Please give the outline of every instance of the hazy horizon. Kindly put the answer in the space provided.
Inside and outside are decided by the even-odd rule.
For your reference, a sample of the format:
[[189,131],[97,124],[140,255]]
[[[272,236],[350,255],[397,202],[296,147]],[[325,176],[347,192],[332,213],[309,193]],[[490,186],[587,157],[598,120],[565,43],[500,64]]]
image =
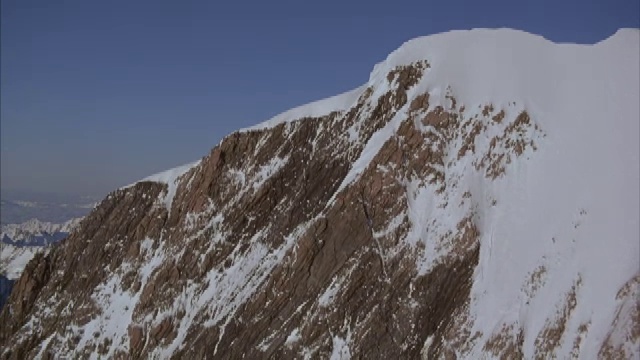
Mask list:
[[556,42],[594,43],[609,37],[620,28],[639,28],[639,1],[545,1],[522,4],[508,1],[425,3],[405,1],[355,4],[331,1],[316,4],[274,3],[241,4],[128,2],[54,4],[49,2],[6,0],[1,2],[1,158],[0,187],[4,190],[100,196],[151,174],[202,158],[228,133],[263,121],[292,107],[344,92],[365,83],[373,66],[404,42],[413,38],[457,29],[509,27],[537,34]]

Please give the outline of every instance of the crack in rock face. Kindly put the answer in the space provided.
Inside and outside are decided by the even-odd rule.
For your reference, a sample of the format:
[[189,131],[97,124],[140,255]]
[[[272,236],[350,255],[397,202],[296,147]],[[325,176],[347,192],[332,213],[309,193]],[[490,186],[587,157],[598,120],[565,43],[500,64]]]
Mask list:
[[[492,265],[507,260],[518,239],[500,230],[528,189],[521,185],[540,153],[550,142],[543,116],[517,101],[470,103],[463,88],[431,83],[437,64],[424,59],[393,66],[361,88],[350,107],[230,134],[197,164],[165,174],[166,182],[151,178],[110,193],[69,237],[46,254],[37,255],[25,269],[0,316],[0,358],[9,359],[49,357],[278,359],[299,358],[475,358],[483,356],[510,358],[581,357],[595,326],[591,318],[579,318],[588,306],[581,294],[590,289],[589,276],[577,273],[566,283],[556,279],[562,259],[547,253],[524,264],[522,275],[492,272]],[[627,357],[638,342],[637,276],[617,290],[617,311],[608,315],[610,331],[595,336],[601,341],[600,357]],[[487,289],[512,275],[516,283],[507,308],[497,310],[488,305],[497,300]],[[571,225],[546,243],[571,252],[582,229]],[[543,309],[541,317],[528,328],[529,309]],[[540,304],[551,295],[550,286],[561,288],[553,304]],[[574,223],[587,222],[588,212],[581,209]],[[502,189],[515,189],[511,198],[501,194]]]

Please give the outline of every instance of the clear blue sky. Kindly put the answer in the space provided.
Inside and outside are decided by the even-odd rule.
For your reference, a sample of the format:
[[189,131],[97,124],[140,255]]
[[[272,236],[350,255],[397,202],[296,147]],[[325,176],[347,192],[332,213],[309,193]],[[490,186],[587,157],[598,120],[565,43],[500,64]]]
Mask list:
[[594,43],[611,35],[620,27],[640,27],[640,0],[528,1],[324,1],[318,2],[114,1],[1,0],[1,186],[5,188],[54,192],[101,194],[161,170],[201,158],[225,135],[236,129],[258,123],[288,108],[345,91],[365,83],[373,66],[409,38],[451,30],[481,27],[510,27],[538,34],[557,42]]

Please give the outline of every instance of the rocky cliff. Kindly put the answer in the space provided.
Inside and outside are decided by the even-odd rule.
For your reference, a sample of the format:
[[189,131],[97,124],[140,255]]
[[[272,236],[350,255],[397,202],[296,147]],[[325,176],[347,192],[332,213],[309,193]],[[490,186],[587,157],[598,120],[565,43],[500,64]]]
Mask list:
[[505,29],[448,33],[409,41],[375,67],[367,84],[353,91],[287,112],[263,124],[228,135],[200,162],[160,174],[110,193],[64,242],[30,261],[0,316],[2,357],[12,359],[40,357],[173,358],[465,358],[630,357],[639,355],[638,190],[638,30],[623,30],[594,46],[557,45],[532,35]]

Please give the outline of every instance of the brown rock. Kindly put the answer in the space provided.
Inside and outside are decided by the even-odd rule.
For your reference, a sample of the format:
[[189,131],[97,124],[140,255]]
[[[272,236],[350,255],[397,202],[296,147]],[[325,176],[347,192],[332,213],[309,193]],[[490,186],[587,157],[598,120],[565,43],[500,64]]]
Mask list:
[[144,333],[142,327],[134,325],[129,325],[128,329],[129,341],[129,346],[131,354],[136,354],[140,352],[144,343]]

